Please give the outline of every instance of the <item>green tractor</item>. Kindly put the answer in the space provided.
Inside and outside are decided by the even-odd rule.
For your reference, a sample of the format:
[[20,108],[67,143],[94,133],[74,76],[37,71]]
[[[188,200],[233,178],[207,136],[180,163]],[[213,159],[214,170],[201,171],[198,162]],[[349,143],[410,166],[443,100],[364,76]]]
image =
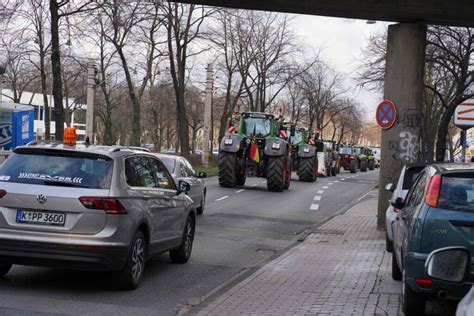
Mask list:
[[374,170],[375,168],[375,163],[376,163],[374,154],[371,148],[366,147],[365,150],[367,156],[368,162],[368,169],[370,170]]
[[279,125],[278,120],[274,115],[257,112],[244,112],[239,114],[239,123],[237,127],[231,118],[228,129],[236,132],[225,136],[221,141],[218,165],[218,176],[220,186],[225,187],[244,186],[247,176],[252,177],[261,177],[267,179],[267,190],[280,192],[289,188],[291,179],[291,165],[292,165],[288,141],[279,137]]
[[357,159],[357,164],[359,169],[363,172],[367,172],[368,166],[368,158],[367,154],[366,147],[359,146],[355,146],[354,149],[354,153]]
[[280,133],[280,137],[288,136],[291,146],[291,154],[293,170],[297,172],[300,181],[305,182],[314,182],[317,180],[318,170],[318,162],[317,151],[324,151],[324,145],[321,141],[317,140],[314,133],[309,133],[305,128],[297,128],[293,125],[288,125],[286,124],[282,126]]

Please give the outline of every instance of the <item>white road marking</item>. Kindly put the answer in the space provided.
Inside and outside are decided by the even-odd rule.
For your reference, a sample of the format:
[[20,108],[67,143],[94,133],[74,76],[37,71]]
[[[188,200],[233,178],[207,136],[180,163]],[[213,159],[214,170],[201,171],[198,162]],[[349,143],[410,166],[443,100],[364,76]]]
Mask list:
[[342,178],[341,181],[347,180],[346,179],[346,178]]
[[324,192],[324,190],[318,190],[317,194],[318,193],[319,194],[323,194]]
[[324,189],[328,189],[330,187],[326,186],[321,187]]
[[237,191],[236,192],[236,193],[240,193],[244,191],[245,191],[245,189],[241,189]]
[[335,183],[330,182],[332,183],[328,183],[329,186],[333,185]]
[[217,201],[215,202],[221,201],[228,198],[230,196],[224,196],[215,200]]
[[320,201],[322,197],[320,196],[315,196],[313,200],[318,201]]
[[341,182],[337,180],[333,182],[337,183]]
[[319,204],[311,204],[310,210],[318,210],[319,208]]

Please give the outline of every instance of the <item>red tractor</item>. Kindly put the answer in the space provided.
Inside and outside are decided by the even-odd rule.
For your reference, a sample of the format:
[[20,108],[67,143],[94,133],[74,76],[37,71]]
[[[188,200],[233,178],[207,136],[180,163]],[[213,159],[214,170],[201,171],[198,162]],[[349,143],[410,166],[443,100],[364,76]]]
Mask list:
[[348,170],[352,173],[356,173],[357,171],[358,163],[357,159],[357,155],[354,149],[354,146],[350,146],[345,145],[347,146],[341,146],[339,151],[340,163],[344,170]]

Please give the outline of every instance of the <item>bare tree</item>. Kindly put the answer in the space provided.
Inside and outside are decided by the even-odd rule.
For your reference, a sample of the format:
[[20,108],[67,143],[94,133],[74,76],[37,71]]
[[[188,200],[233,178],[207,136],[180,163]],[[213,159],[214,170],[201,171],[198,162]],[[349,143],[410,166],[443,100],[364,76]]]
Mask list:
[[225,135],[226,129],[226,124],[232,112],[234,111],[239,100],[244,95],[244,84],[247,79],[250,65],[252,61],[252,54],[247,48],[251,40],[250,32],[254,26],[252,20],[248,20],[241,16],[242,11],[235,11],[223,10],[218,12],[217,17],[218,22],[215,28],[212,29],[210,39],[214,45],[219,55],[218,72],[225,91],[225,97],[220,117],[219,140]]
[[56,139],[63,139],[63,128],[65,120],[65,116],[63,104],[63,89],[61,63],[60,42],[60,19],[66,17],[95,9],[97,6],[97,2],[92,0],[81,2],[75,6],[72,1],[66,0],[60,1],[54,0],[50,0],[50,7],[49,5],[51,22],[51,59],[53,86],[52,91],[54,102],[54,113],[56,130],[55,135]]
[[449,124],[454,113],[456,106],[468,99],[474,97],[474,34],[472,29],[468,28],[459,28],[439,26],[433,26],[429,28],[428,37],[428,45],[434,49],[428,50],[427,61],[433,64],[434,69],[438,69],[446,80],[440,85],[427,84],[426,87],[433,92],[440,101],[444,109],[444,112],[440,119],[437,135],[436,156],[436,161],[444,161]]
[[176,111],[178,132],[181,149],[181,155],[188,157],[190,152],[189,141],[188,119],[186,114],[185,95],[187,63],[190,57],[197,55],[203,51],[190,52],[190,45],[197,39],[201,38],[201,33],[204,20],[211,15],[214,11],[207,10],[201,6],[197,6],[193,4],[189,5],[167,2],[164,7],[166,19],[167,37],[168,48],[170,67],[169,67],[176,99]]

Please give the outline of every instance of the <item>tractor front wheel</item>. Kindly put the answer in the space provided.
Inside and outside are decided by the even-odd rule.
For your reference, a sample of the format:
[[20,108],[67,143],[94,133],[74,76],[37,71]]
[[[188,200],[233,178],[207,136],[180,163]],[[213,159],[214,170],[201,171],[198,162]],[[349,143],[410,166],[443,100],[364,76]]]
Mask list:
[[299,174],[299,180],[305,182],[313,182],[316,180],[317,176],[317,165],[314,157],[310,157],[312,158],[300,158],[298,176]]
[[236,161],[237,159],[236,154],[232,153],[226,152],[221,151],[219,155],[218,168],[218,173],[219,185],[222,187],[233,187],[237,184],[236,173]]
[[287,157],[282,156],[278,157],[268,157],[267,174],[267,188],[269,191],[282,192],[285,188],[287,179],[287,167],[286,165],[287,161]]

